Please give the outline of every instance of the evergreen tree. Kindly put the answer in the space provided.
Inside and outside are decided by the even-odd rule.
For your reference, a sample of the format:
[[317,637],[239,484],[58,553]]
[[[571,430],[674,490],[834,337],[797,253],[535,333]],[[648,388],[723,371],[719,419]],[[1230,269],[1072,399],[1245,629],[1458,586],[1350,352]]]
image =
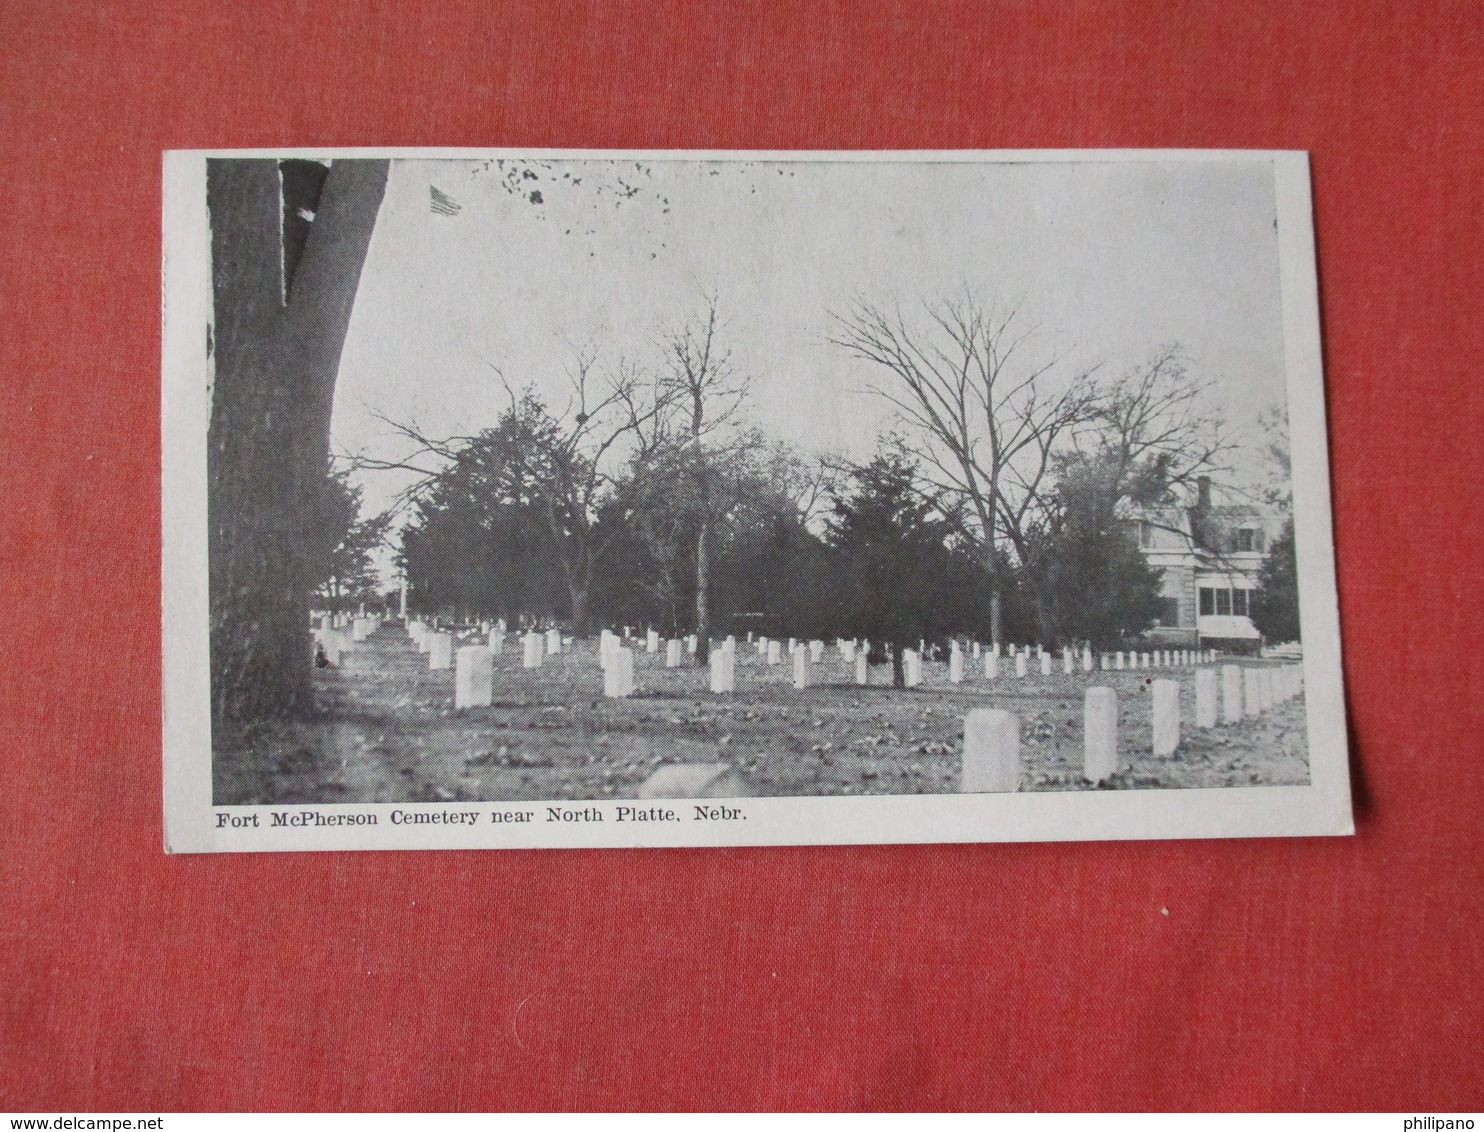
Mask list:
[[1259,576],[1259,585],[1251,600],[1250,618],[1268,640],[1283,642],[1300,640],[1300,631],[1296,551],[1292,518],[1288,519],[1279,537],[1273,541]]
[[894,686],[904,686],[902,651],[947,626],[943,598],[956,570],[946,543],[951,531],[935,499],[921,491],[913,466],[898,455],[882,455],[855,473],[854,493],[836,503],[829,539],[834,551],[840,608],[848,632],[891,646]]

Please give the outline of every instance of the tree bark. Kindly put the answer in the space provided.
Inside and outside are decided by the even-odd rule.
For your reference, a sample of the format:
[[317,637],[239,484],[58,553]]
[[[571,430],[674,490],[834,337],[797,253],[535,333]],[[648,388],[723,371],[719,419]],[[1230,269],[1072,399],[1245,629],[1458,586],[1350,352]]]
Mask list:
[[709,546],[710,518],[702,518],[697,539],[697,580],[696,609],[697,663],[703,666],[709,663],[710,620],[708,594],[709,576]]
[[358,284],[388,175],[387,161],[338,161],[325,177],[302,253],[286,281],[279,163],[271,159],[211,159],[206,174],[213,268],[215,368],[208,442],[209,555],[213,713],[218,720],[266,718],[311,707],[309,609],[312,584],[307,536],[321,503],[328,470],[330,417],[338,367]]

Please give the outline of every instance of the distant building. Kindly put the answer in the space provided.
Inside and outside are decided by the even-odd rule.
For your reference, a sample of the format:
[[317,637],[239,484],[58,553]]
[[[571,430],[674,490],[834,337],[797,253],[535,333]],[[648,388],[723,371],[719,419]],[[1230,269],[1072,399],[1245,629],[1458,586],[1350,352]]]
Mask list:
[[1256,652],[1262,637],[1250,618],[1251,599],[1269,548],[1284,526],[1284,516],[1276,510],[1249,504],[1213,505],[1209,482],[1202,479],[1195,507],[1143,512],[1137,519],[1139,546],[1149,565],[1161,572],[1161,601],[1156,623],[1144,636],[1156,647],[1216,648],[1226,652]]

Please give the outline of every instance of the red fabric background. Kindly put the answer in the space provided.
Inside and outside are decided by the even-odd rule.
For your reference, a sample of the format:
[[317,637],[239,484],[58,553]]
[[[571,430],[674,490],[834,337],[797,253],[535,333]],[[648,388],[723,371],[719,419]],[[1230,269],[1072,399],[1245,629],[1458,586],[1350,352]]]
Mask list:
[[[1475,4],[1113,4],[664,4],[167,2],[106,7],[10,0],[0,7],[0,248],[0,461],[5,473],[0,662],[0,1109],[652,1107],[1370,1107],[1432,1110],[1484,1106],[1484,836],[1480,722],[1481,222],[1484,23]],[[1193,146],[1310,148],[1316,188],[1341,597],[1359,810],[1355,839],[751,850],[349,854],[168,858],[160,850],[158,442],[160,152],[162,148],[310,144],[829,148]]]

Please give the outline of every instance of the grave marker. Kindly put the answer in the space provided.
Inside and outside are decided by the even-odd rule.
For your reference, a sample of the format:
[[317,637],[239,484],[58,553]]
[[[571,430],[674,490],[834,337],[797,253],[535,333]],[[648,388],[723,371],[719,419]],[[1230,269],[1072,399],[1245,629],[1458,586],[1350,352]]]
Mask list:
[[1161,680],[1153,681],[1152,694],[1153,753],[1156,757],[1167,758],[1174,754],[1179,745],[1180,737],[1180,685],[1176,680]]
[[1116,694],[1112,688],[1094,686],[1086,689],[1084,700],[1084,777],[1095,783],[1101,783],[1119,770],[1117,734],[1117,705]]
[[1052,655],[1043,651],[1040,654],[1040,671],[1043,678],[1052,674]]
[[1242,669],[1236,665],[1223,665],[1221,669],[1223,698],[1223,723],[1230,724],[1239,722],[1243,715],[1242,678]]
[[951,684],[961,684],[964,677],[963,655],[955,640],[950,651],[949,662],[949,680]]
[[1218,723],[1218,684],[1216,670],[1208,668],[1201,668],[1196,672],[1195,681],[1196,704],[1195,713],[1196,726],[1203,729],[1214,728]]
[[1015,657],[1016,674],[1018,678],[1025,678],[1027,675],[1027,653],[1023,652],[1018,652]]
[[735,652],[725,649],[719,649],[711,653],[709,663],[710,691],[718,694],[729,694],[735,692]]
[[628,648],[621,645],[612,653],[610,663],[603,673],[603,695],[608,698],[625,698],[632,695],[635,689],[634,678],[634,653]]
[[540,633],[528,631],[523,640],[523,647],[522,668],[527,669],[533,669],[542,667],[544,652],[543,639]]
[[807,688],[809,684],[809,675],[808,671],[809,661],[808,652],[801,646],[794,651],[793,658],[793,675],[792,679],[793,687],[797,690],[802,690]]
[[862,686],[868,685],[869,680],[869,665],[867,651],[861,648],[855,654],[854,660],[855,670],[855,684]]
[[461,647],[457,650],[455,666],[455,710],[491,706],[493,697],[493,653],[488,646],[471,645]]
[[1018,788],[1021,775],[1021,767],[1018,718],[1008,711],[981,708],[971,711],[965,718],[960,793],[1015,792]]
[[672,763],[661,766],[638,788],[637,798],[641,800],[672,799],[712,799],[753,797],[751,785],[736,769],[727,764],[694,764]]
[[678,639],[672,639],[667,642],[666,649],[666,659],[665,663],[667,668],[675,668],[680,666],[682,662],[682,642]]
[[920,685],[922,679],[920,654],[914,650],[908,649],[903,652],[904,683],[906,687],[911,688]]
[[451,634],[445,633],[434,633],[430,635],[428,653],[430,670],[446,670],[452,667],[452,658],[453,638]]
[[986,680],[996,680],[998,676],[998,656],[996,652],[989,651],[984,654],[984,668]]
[[779,641],[771,641],[767,642],[766,663],[769,666],[775,666],[779,664],[781,660],[781,647]]

